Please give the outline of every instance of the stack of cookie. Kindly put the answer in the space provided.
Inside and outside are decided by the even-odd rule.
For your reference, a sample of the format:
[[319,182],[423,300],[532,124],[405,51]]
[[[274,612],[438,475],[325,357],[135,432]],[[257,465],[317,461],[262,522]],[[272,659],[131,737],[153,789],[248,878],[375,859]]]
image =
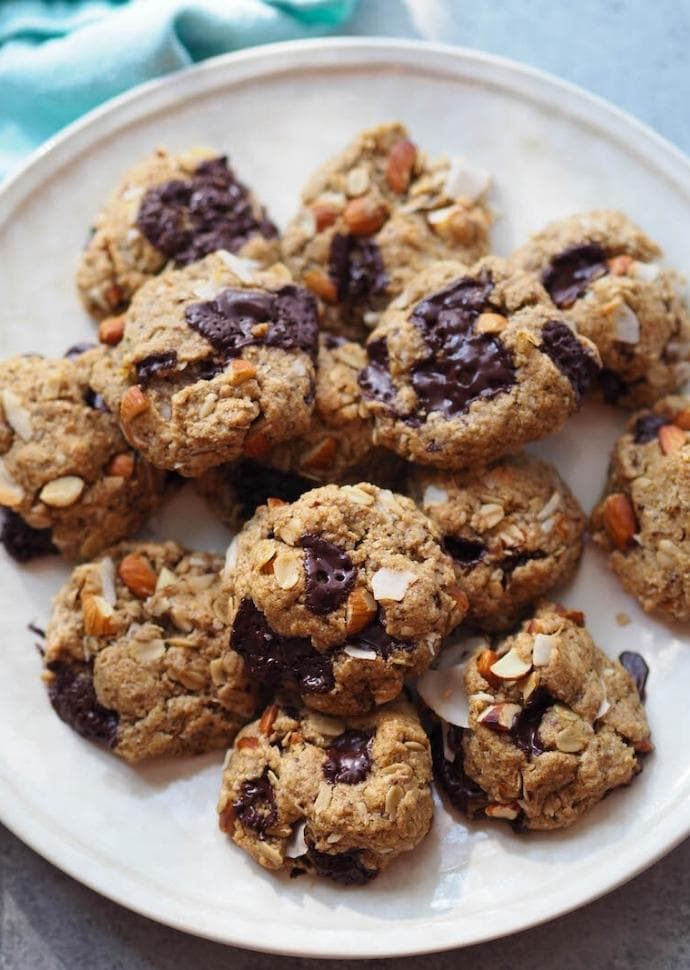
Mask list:
[[[155,755],[191,754],[229,746],[218,807],[220,828],[267,869],[317,873],[342,883],[362,884],[425,837],[433,819],[432,772],[453,805],[470,816],[507,820],[520,829],[562,829],[635,774],[652,746],[643,706],[646,664],[635,651],[614,662],[593,643],[582,614],[546,600],[548,592],[572,578],[582,553],[586,516],[556,469],[519,449],[558,430],[597,386],[611,403],[638,408],[614,451],[604,498],[591,517],[594,539],[610,550],[611,566],[647,610],[690,620],[690,400],[677,394],[690,369],[690,320],[673,272],[658,265],[659,249],[621,214],[602,210],[565,219],[537,234],[507,260],[489,254],[488,177],[460,159],[430,159],[398,124],[367,130],[313,176],[282,239],[255,196],[214,152],[156,153],[127,173],[97,218],[76,277],[85,308],[99,320],[98,344],[73,347],[61,361],[24,356],[0,364],[0,502],[7,511],[1,539],[17,560],[58,550],[79,564],[58,596],[46,636],[44,677],[54,709],[73,729],[131,762]],[[238,532],[225,556],[130,539],[182,476],[190,478],[221,520]]]

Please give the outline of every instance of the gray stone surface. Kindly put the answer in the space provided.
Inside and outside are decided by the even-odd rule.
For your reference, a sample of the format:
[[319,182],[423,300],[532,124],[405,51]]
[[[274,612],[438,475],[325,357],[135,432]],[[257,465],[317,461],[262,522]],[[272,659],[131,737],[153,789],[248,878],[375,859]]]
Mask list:
[[[690,150],[687,102],[690,91],[690,2],[682,0],[582,0],[568,3],[549,0],[364,0],[347,33],[418,37],[475,47],[521,60],[583,85],[628,110],[685,149]],[[57,870],[0,827],[0,970],[180,970],[193,967],[203,970],[262,970],[279,965],[286,970],[315,966],[311,961],[254,954],[202,941],[153,923],[103,899]],[[686,970],[690,965],[690,841],[623,888],[577,912],[514,937],[447,954],[400,960],[332,963],[333,967],[373,968],[394,965],[402,970],[450,970],[463,965],[478,970]]]

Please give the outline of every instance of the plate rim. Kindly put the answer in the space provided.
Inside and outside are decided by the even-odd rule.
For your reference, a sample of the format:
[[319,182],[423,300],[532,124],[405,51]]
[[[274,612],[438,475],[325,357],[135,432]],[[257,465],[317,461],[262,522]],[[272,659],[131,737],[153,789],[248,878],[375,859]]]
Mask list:
[[[629,113],[581,87],[544,71],[504,57],[468,48],[411,39],[334,37],[272,43],[222,55],[141,84],[102,104],[75,121],[38,147],[21,167],[0,183],[0,225],[4,224],[37,184],[41,184],[83,148],[167,106],[180,88],[186,88],[184,101],[213,89],[215,83],[232,85],[294,70],[336,70],[359,64],[431,69],[458,76],[471,65],[494,77],[494,85],[506,74],[521,81],[516,95],[548,104],[570,116],[579,116],[645,159],[690,196],[690,160],[680,148]],[[167,915],[139,898],[127,898],[127,873],[115,887],[108,885],[109,873],[100,861],[85,854],[79,845],[51,845],[51,831],[36,817],[25,818],[12,804],[12,785],[0,774],[0,820],[21,840],[61,870],[98,893],[135,912],[181,931],[229,945],[276,954],[325,958],[375,958],[426,954],[476,944],[524,930],[586,905],[638,875],[690,835],[690,796],[688,791],[666,821],[665,838],[655,846],[651,831],[636,844],[633,863],[614,865],[608,878],[593,893],[586,891],[553,906],[534,906],[525,918],[515,916],[501,929],[478,926],[458,932],[461,925],[427,919],[396,925],[393,937],[365,927],[349,938],[347,954],[334,953],[334,945],[342,931],[333,928],[313,930],[309,939],[298,926],[296,934],[277,943],[255,940],[255,924],[242,917],[228,926],[228,932],[192,924],[181,917]],[[433,932],[433,942],[422,931],[425,925]],[[429,63],[435,56],[441,63],[440,68]],[[319,56],[331,54],[328,60],[319,61]],[[138,894],[147,892],[139,883]]]

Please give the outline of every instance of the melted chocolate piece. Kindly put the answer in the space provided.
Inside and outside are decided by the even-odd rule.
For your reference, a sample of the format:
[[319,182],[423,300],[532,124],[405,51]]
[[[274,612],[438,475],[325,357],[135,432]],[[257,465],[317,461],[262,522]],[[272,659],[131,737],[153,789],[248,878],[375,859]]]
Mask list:
[[333,544],[315,534],[306,534],[300,541],[300,545],[305,549],[304,562],[306,577],[306,589],[305,602],[310,611],[319,615],[326,615],[337,609],[346,599],[356,580],[357,572],[348,555]]
[[110,410],[101,394],[95,391],[91,388],[88,388],[84,394],[83,398],[88,407],[106,413],[111,413]]
[[276,823],[278,814],[273,787],[267,778],[267,768],[261,776],[243,781],[240,787],[239,795],[233,805],[236,816],[243,825],[257,833],[260,839],[264,838],[267,831]]
[[54,554],[58,552],[52,541],[52,532],[50,528],[36,529],[28,525],[19,514],[9,509],[2,509],[2,526],[0,530],[0,540],[6,551],[15,561],[24,563],[41,556]]
[[444,535],[442,541],[443,548],[458,564],[464,567],[474,567],[483,559],[487,551],[485,544],[480,541],[472,540],[461,537],[449,535]]
[[284,637],[271,628],[263,615],[256,607],[251,599],[245,598],[240,605],[235,618],[230,640],[232,647],[245,659],[250,674],[268,688],[293,687],[304,693],[326,693],[334,688],[334,680],[331,655],[315,651],[308,639]]
[[670,423],[669,418],[663,415],[651,413],[638,418],[634,426],[634,443],[639,444],[648,443],[657,439],[659,429],[664,426]]
[[605,403],[616,404],[628,391],[628,386],[619,376],[616,372],[608,368],[603,368],[599,371],[598,380]]
[[384,659],[388,659],[392,653],[398,650],[408,650],[414,647],[413,642],[392,637],[384,628],[381,610],[378,615],[369,625],[359,632],[348,637],[343,646],[349,645],[371,650]]
[[546,323],[542,331],[541,340],[541,350],[551,359],[554,364],[570,381],[578,404],[598,373],[600,368],[595,359],[588,354],[573,331],[564,323],[554,320]]
[[393,401],[397,392],[392,380],[389,368],[389,358],[386,338],[382,337],[369,343],[366,348],[370,363],[358,375],[358,383],[362,391],[363,396],[389,404]]
[[145,387],[157,376],[166,376],[175,369],[177,362],[177,353],[174,349],[163,353],[148,355],[137,362],[135,366],[138,383]]
[[368,775],[372,766],[372,757],[371,752],[373,732],[367,731],[348,730],[334,739],[330,746],[326,750],[326,759],[323,764],[322,769],[324,777],[332,784],[356,784],[362,782]]
[[53,661],[46,666],[54,675],[48,686],[49,697],[52,705],[58,716],[79,734],[89,740],[104,744],[112,749],[116,743],[119,717],[117,713],[104,707],[99,703],[94,689],[92,665],[87,663],[73,661],[67,662]]
[[529,562],[546,558],[546,552],[542,550],[535,550],[533,551],[525,551],[513,554],[504,558],[500,563],[500,567],[503,572],[502,584],[504,588],[508,585],[515,570]]
[[649,671],[648,665],[641,655],[632,651],[624,651],[619,656],[619,661],[633,679],[641,701],[645,702],[645,689]]
[[171,180],[154,186],[147,190],[142,200],[136,222],[137,227],[152,245],[179,266],[186,265],[220,249],[236,252],[256,233],[270,239],[277,235],[276,228],[262,209],[258,218],[254,213],[248,189],[236,179],[232,170],[228,168],[226,156],[201,162],[192,178],[185,180]]
[[76,359],[84,353],[91,349],[95,348],[97,344],[89,342],[82,342],[73,345],[68,348],[63,355],[64,358],[69,359]]
[[[275,292],[227,288],[213,300],[189,305],[185,310],[185,318],[188,325],[206,339],[225,358],[238,357],[246,347],[263,345],[287,350],[299,349],[314,357],[317,351],[318,315],[315,297],[304,288],[289,284]],[[269,324],[264,333],[257,324]]]
[[450,724],[446,724],[446,743],[449,749],[455,753],[455,758],[452,762],[446,758],[443,740],[443,724],[435,719],[430,738],[434,772],[437,782],[447,795],[453,806],[469,816],[473,816],[482,812],[489,802],[487,795],[476,782],[467,775],[464,768],[464,754],[462,744],[464,729]]
[[342,302],[357,303],[384,293],[388,282],[388,278],[378,245],[370,239],[336,233],[332,239],[328,262],[328,273],[336,288],[338,300]]
[[[320,876],[328,878],[342,885],[363,885],[375,878],[378,873],[375,869],[369,869],[361,863],[361,850],[352,850],[345,852],[332,854],[319,851],[312,845],[308,845],[307,851],[300,859],[312,870]],[[301,870],[293,870],[292,874]]]
[[553,258],[549,267],[542,275],[542,282],[556,306],[562,309],[570,306],[585,293],[588,285],[591,281],[608,273],[607,257],[602,247],[595,243],[588,243],[571,247]]
[[517,746],[528,756],[538,756],[545,751],[539,736],[539,728],[544,714],[548,708],[554,704],[555,700],[544,687],[538,687],[515,720],[510,733]]
[[228,467],[228,472],[243,519],[251,517],[259,505],[265,504],[269,497],[278,498],[290,503],[295,501],[304,493],[314,488],[314,483],[293,472],[282,472],[275,469],[262,466],[251,460],[245,459]]

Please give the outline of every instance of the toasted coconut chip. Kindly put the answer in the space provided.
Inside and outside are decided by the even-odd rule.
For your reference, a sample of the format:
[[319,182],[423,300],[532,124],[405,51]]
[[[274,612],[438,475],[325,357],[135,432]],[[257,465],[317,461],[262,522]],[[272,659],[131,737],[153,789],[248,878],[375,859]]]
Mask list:
[[417,682],[417,691],[430,709],[446,722],[461,727],[469,727],[469,713],[468,702],[464,686],[464,676],[465,664],[459,664],[443,670],[428,670]]
[[286,845],[285,852],[286,857],[292,859],[297,859],[304,855],[308,850],[304,834],[306,826],[306,820],[303,819],[294,825],[292,834]]

